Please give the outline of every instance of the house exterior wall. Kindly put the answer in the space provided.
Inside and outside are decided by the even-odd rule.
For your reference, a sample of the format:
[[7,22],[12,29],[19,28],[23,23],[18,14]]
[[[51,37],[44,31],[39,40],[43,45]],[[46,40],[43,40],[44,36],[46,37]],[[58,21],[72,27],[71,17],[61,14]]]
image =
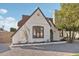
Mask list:
[[60,40],[64,38],[60,36],[60,31],[56,28],[54,23],[52,24],[51,20],[50,22],[51,26],[50,30],[51,28],[53,32],[53,41],[60,41]]
[[23,26],[16,32],[16,33],[12,38],[12,43],[26,43],[27,41],[26,37],[28,36],[25,36],[24,32],[26,28]]
[[52,31],[54,32],[53,36],[53,40],[55,41],[59,41],[64,37],[60,37],[59,31],[57,30]]
[[51,28],[53,31],[53,41],[59,41],[64,37],[60,37],[60,35],[59,31],[56,27],[52,26]]
[[[46,20],[41,13],[39,9],[29,18],[29,19],[16,33],[12,38],[12,41],[13,45],[15,43],[23,43],[30,42],[28,43],[37,42],[43,42],[50,41],[50,27]],[[32,32],[32,27],[35,26],[43,26],[44,28],[44,38],[33,38],[32,35],[33,37]],[[25,35],[25,32],[27,32],[27,35]],[[37,15],[38,13],[39,15],[40,16]]]

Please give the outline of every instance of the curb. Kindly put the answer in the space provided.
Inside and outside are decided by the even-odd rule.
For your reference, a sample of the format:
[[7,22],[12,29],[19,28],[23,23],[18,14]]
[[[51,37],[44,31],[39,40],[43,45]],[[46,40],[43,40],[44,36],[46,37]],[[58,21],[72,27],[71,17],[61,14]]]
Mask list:
[[40,45],[44,45],[55,44],[59,44],[66,43],[66,41],[62,41],[64,42],[55,42],[43,43],[39,43],[27,44],[22,44],[14,45],[12,44],[9,46],[10,48],[13,47],[25,46],[31,46]]

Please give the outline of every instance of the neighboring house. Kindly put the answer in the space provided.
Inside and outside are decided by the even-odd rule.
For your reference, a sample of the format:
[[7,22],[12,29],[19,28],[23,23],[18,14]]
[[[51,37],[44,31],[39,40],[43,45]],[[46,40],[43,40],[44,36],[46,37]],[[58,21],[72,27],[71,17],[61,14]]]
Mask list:
[[45,17],[41,10],[38,8],[33,12],[34,13],[30,16],[23,15],[22,18],[22,20],[18,23],[19,29],[13,34],[12,39],[12,44],[24,43],[28,43],[41,42],[48,42],[59,41],[63,38],[62,37],[61,38],[58,30],[53,23],[52,19],[53,20],[52,18]]

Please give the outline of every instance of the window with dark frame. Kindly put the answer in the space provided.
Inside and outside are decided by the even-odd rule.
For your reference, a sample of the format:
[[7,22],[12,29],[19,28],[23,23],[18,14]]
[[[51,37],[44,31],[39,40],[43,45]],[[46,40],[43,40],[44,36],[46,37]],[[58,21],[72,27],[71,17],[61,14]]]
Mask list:
[[32,33],[33,37],[34,38],[44,38],[44,27],[42,26],[33,26],[32,31],[33,29],[33,35]]

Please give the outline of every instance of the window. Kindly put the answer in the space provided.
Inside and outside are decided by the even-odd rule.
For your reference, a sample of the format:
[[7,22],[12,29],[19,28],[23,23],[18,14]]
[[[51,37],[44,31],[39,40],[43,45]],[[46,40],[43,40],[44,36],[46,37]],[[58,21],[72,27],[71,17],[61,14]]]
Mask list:
[[33,38],[44,38],[44,27],[42,26],[33,26]]

